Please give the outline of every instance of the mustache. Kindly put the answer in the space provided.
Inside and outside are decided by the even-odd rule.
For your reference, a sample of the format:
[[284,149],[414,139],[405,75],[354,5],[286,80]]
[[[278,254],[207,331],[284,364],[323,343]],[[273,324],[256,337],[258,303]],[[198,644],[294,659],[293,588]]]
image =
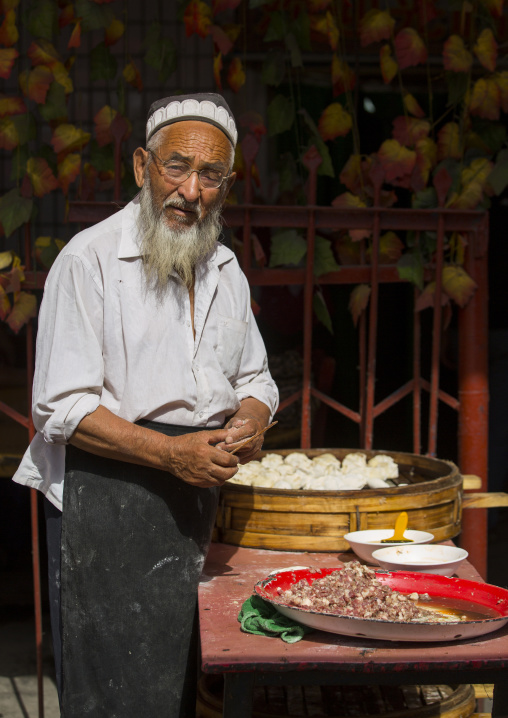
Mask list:
[[185,198],[180,196],[180,197],[171,198],[167,198],[163,203],[163,208],[172,207],[183,210],[192,212],[197,215],[198,219],[200,218],[202,213],[200,204],[198,199],[194,202],[188,202]]

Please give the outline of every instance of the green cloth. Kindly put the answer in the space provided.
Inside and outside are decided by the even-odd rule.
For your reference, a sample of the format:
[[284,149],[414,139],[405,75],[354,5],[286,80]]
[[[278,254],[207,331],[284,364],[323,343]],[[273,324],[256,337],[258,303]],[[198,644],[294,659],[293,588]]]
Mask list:
[[241,624],[241,630],[248,633],[271,637],[275,637],[279,636],[284,641],[288,643],[295,643],[302,639],[305,634],[313,631],[314,629],[302,625],[283,615],[272,605],[256,595],[251,595],[243,604],[237,619]]

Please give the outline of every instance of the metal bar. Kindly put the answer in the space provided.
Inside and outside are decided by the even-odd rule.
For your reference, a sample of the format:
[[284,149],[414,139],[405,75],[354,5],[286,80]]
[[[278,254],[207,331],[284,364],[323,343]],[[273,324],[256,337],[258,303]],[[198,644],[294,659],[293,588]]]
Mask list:
[[[421,454],[421,321],[419,312],[413,311],[414,320],[413,331],[413,452],[417,454]],[[415,286],[414,295],[414,306],[416,306],[416,302],[419,295],[419,291]]]
[[377,341],[378,305],[379,282],[378,277],[380,228],[379,219],[379,213],[376,212],[374,221],[371,260],[371,289],[369,309],[367,374],[365,417],[365,435],[364,446],[367,450],[372,448],[373,440],[374,410],[376,369]]
[[[460,410],[460,401],[447,393],[440,389],[439,389],[437,393],[439,400],[446,404],[451,408],[458,411]],[[431,386],[429,382],[423,379],[420,379],[420,384],[421,388],[427,390],[430,394]]]
[[332,399],[322,392],[312,387],[311,394],[333,409],[347,417],[353,421],[357,423],[361,423],[361,414],[353,411],[344,405]]
[[0,411],[8,416],[15,421],[23,426],[28,429],[29,423],[28,418],[24,416],[20,413],[11,407],[4,403],[5,402],[0,401]]
[[276,413],[278,413],[283,410],[302,397],[302,390],[299,390],[288,397],[284,400],[280,402],[279,406]]
[[[34,593],[35,630],[38,701],[38,718],[44,718],[43,660],[42,641],[43,634],[42,627],[42,611],[40,565],[38,513],[38,497],[36,489],[30,489],[31,540],[32,550],[32,566]],[[28,429],[29,441],[34,437],[35,433],[32,416],[30,411],[34,368],[33,335],[33,323],[31,319],[26,328],[26,349],[28,405],[27,410],[28,416],[26,425]],[[28,271],[32,270],[31,253],[31,229],[30,224],[26,222],[24,236],[24,255],[25,266]]]
[[441,214],[438,225],[436,256],[435,283],[434,299],[432,343],[431,376],[430,399],[428,438],[428,454],[435,457],[437,440],[438,400],[440,369],[441,327],[441,322],[442,312],[441,307],[444,243],[444,226]]
[[[459,311],[459,352],[461,359],[459,367],[459,397],[461,408],[459,416],[459,465],[462,472],[479,476],[482,480],[482,491],[487,490],[488,458],[488,315],[487,307],[488,285],[487,253],[474,257],[477,245],[486,240],[475,235],[470,235],[465,267],[467,271],[477,283],[477,290],[464,308]],[[487,509],[477,509],[463,513],[461,544],[469,553],[469,559],[484,579],[487,572]]]
[[374,406],[373,412],[374,418],[376,418],[394,405],[403,398],[412,392],[414,385],[414,380],[411,379],[404,385],[398,389]]

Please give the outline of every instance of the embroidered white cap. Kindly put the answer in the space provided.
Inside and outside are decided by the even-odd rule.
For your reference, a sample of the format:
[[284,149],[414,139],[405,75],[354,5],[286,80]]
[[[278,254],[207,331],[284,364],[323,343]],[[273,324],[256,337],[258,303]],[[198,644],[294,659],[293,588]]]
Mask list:
[[176,96],[164,98],[153,103],[149,110],[146,128],[146,139],[147,143],[154,133],[163,127],[184,120],[199,120],[214,125],[224,132],[235,148],[238,134],[231,110],[223,97],[216,93],[195,93],[193,94]]

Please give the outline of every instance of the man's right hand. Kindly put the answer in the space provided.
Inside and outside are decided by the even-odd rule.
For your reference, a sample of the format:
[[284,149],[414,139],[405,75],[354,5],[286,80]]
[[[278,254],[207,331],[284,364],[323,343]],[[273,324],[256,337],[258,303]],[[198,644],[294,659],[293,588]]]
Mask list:
[[220,442],[224,442],[229,430],[221,429],[219,430],[205,430],[176,437],[168,437],[169,445],[167,460],[167,470],[185,482],[198,487],[209,487],[220,486],[226,481],[230,479],[237,473],[239,460],[236,456],[214,446]]

